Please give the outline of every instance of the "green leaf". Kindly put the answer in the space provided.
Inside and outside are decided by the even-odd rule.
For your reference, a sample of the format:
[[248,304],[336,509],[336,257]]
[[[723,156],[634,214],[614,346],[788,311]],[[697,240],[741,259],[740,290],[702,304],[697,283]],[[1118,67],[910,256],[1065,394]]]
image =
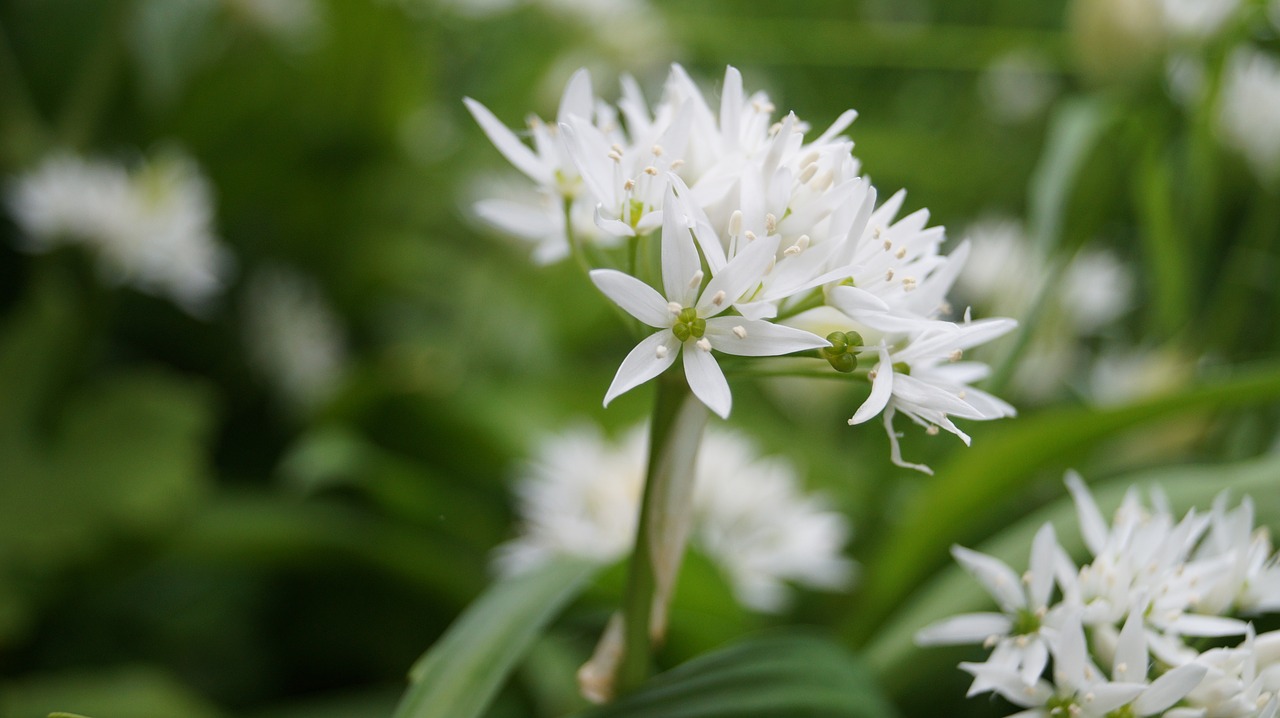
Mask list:
[[164,671],[145,665],[95,671],[80,671],[36,675],[4,683],[0,692],[0,716],[59,716],[82,718],[78,711],[95,718],[215,718],[220,714],[207,701],[192,692]]
[[579,560],[561,559],[532,572],[495,583],[459,617],[435,645],[422,656],[410,671],[410,685],[394,714],[394,718],[473,718],[482,714],[511,671],[554,616],[580,592],[597,567]]
[[1028,222],[1030,235],[1039,248],[1047,254],[1055,250],[1061,237],[1063,218],[1071,190],[1082,165],[1113,116],[1111,109],[1098,99],[1089,98],[1064,102],[1054,113],[1044,152],[1030,181]]
[[904,507],[893,532],[868,563],[861,604],[850,611],[846,631],[852,640],[861,640],[897,607],[913,588],[948,558],[947,549],[952,542],[970,540],[991,509],[1037,475],[1037,471],[1130,427],[1193,412],[1273,402],[1280,397],[1280,365],[1265,365],[1176,393],[1102,411],[1080,406],[1010,422],[981,437],[981,446],[957,454],[956,459],[941,468],[931,482]]
[[615,702],[579,714],[577,718],[743,718],[773,716],[824,718],[890,718],[896,714],[863,664],[856,657],[829,641],[804,633],[786,632],[752,638],[683,664],[646,682],[639,690]]
[[[975,580],[953,563],[937,573],[875,635],[864,654],[872,668],[885,681],[886,689],[899,696],[913,689],[913,677],[938,675],[930,666],[951,661],[952,652],[914,646],[912,636],[921,628],[949,616],[991,609],[992,599]],[[1280,454],[1231,465],[1211,465],[1156,469],[1114,479],[1091,489],[1105,516],[1118,506],[1129,487],[1161,486],[1177,512],[1196,507],[1206,510],[1216,493],[1228,489],[1237,500],[1243,493],[1254,496],[1258,525],[1276,526],[1280,521]],[[1046,521],[1053,524],[1059,540],[1067,552],[1078,559],[1085,554],[1074,506],[1064,487],[1060,499],[1017,522],[993,538],[975,548],[1003,560],[1016,570],[1029,564],[1029,547],[1035,533]]]

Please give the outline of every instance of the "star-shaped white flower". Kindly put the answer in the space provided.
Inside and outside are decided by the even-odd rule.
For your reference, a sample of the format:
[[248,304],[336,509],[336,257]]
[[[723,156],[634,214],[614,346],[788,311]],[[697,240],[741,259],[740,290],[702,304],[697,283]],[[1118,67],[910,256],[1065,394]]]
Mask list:
[[704,288],[701,261],[687,223],[687,213],[669,188],[664,199],[661,256],[664,296],[645,283],[623,272],[605,269],[590,272],[591,279],[603,293],[638,320],[659,330],[642,341],[626,356],[604,398],[605,406],[615,397],[655,377],[672,365],[683,348],[683,365],[690,388],[702,402],[721,417],[727,417],[731,407],[731,393],[726,379],[711,351],[743,356],[773,356],[830,346],[826,340],[806,331],[723,313],[747,291],[756,288],[774,260],[778,239],[761,237],[738,254],[712,277]]

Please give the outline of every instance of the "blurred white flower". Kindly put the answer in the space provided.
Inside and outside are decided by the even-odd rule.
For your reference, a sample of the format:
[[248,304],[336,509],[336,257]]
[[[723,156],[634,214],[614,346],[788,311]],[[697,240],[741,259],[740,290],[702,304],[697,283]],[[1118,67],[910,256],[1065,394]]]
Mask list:
[[1087,379],[1089,395],[1096,404],[1105,406],[1118,405],[1161,394],[1185,385],[1193,375],[1193,359],[1166,349],[1151,349],[1135,348],[1126,350],[1106,351],[1094,359]]
[[1223,142],[1240,152],[1258,177],[1265,181],[1274,181],[1280,178],[1280,124],[1280,63],[1271,55],[1251,47],[1241,47],[1232,53],[1227,63],[1218,114],[1218,129]]
[[1240,0],[1160,0],[1160,6],[1165,27],[1170,34],[1176,37],[1196,39],[1203,39],[1217,34],[1240,7]]
[[997,58],[984,70],[979,79],[978,88],[986,111],[997,121],[1006,124],[1017,124],[1029,121],[1043,113],[1058,91],[1058,84],[1051,65],[1038,55],[1023,51],[1012,51]]
[[244,330],[251,363],[274,385],[291,405],[303,410],[311,409],[326,400],[339,383],[344,367],[346,350],[341,324],[324,301],[316,284],[296,272],[279,268],[258,270],[249,281],[244,302]]
[[202,313],[222,290],[233,260],[213,233],[212,191],[193,161],[180,154],[168,153],[147,161],[131,172],[119,164],[64,155],[50,156],[36,168],[17,178],[7,193],[8,205],[24,235],[22,247],[38,253],[63,244],[83,244],[97,256],[100,271],[112,284],[126,284],[149,294],[166,296],[192,314]]
[[321,14],[319,5],[313,0],[223,0],[229,9],[243,19],[265,32],[290,42],[300,42],[312,38],[321,26]]
[[[852,564],[840,554],[850,532],[847,520],[818,497],[804,494],[792,465],[778,458],[761,458],[749,440],[733,432],[710,430],[700,448],[692,506],[694,546],[722,569],[741,604],[758,611],[777,611],[785,606],[788,595],[784,581],[828,590],[844,587],[852,576]],[[594,427],[579,427],[548,438],[538,449],[535,458],[522,468],[515,488],[521,525],[520,536],[496,549],[495,565],[503,575],[529,570],[557,555],[572,555],[604,563],[621,559],[633,544],[643,484],[646,452],[646,430],[634,429],[617,442],[607,441]]]

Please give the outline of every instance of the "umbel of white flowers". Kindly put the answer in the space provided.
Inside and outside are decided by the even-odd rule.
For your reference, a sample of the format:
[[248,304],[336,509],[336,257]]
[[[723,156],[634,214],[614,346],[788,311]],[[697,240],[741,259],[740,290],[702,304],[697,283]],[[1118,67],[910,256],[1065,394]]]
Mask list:
[[[1090,560],[1078,569],[1057,542],[1052,525],[1044,524],[1032,543],[1029,570],[1021,576],[998,558],[956,546],[953,556],[995,598],[1001,612],[958,615],[920,630],[915,640],[923,645],[980,643],[992,651],[985,662],[959,665],[975,678],[968,695],[993,691],[1023,710],[1016,716],[1124,718],[1163,716],[1170,718],[1275,718],[1280,707],[1280,630],[1256,635],[1252,624],[1234,616],[1256,616],[1280,611],[1280,568],[1266,529],[1255,530],[1253,503],[1247,498],[1231,509],[1226,494],[1219,495],[1208,515],[1192,511],[1179,521],[1172,516],[1167,498],[1156,488],[1149,506],[1131,488],[1109,525],[1083,482],[1073,473],[1067,477]],[[1207,638],[1219,643],[1243,636],[1236,645],[1199,650],[1193,644]]]
[[[948,256],[942,253],[943,229],[929,226],[925,209],[896,220],[905,196],[899,192],[877,207],[877,191],[863,176],[844,132],[857,116],[851,109],[815,138],[806,139],[810,126],[791,113],[775,121],[775,107],[764,93],[747,94],[737,69],[726,69],[718,110],[713,108],[681,66],[673,64],[659,103],[651,109],[634,79],[622,78],[622,98],[615,107],[596,98],[585,69],[570,78],[554,123],[529,119],[530,148],[478,101],[464,102],[495,147],[533,183],[524,196],[485,199],[476,205],[477,216],[498,228],[534,243],[539,262],[575,256],[603,294],[650,330],[624,360],[605,396],[606,402],[667,370],[679,360],[691,391],[717,415],[728,416],[733,402],[719,356],[777,357],[809,363],[813,372],[842,372],[870,383],[870,395],[848,421],[854,425],[882,415],[895,464],[928,472],[927,467],[902,461],[892,418],[900,412],[932,434],[942,429],[970,442],[952,418],[983,420],[1014,415],[1012,406],[970,385],[988,375],[988,366],[962,360],[965,351],[1010,331],[1016,323],[1008,319],[951,322],[945,298],[969,251],[964,242]],[[830,333],[823,337],[803,329],[818,324]]]

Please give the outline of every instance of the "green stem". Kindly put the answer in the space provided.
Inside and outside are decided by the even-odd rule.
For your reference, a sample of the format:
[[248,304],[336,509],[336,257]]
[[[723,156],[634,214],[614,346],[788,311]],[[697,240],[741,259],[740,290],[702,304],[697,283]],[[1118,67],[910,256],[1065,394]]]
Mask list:
[[798,302],[780,310],[774,321],[780,321],[795,316],[804,312],[824,305],[825,301],[825,297],[823,291],[819,288],[810,293],[806,298]]
[[100,33],[96,43],[87,56],[63,109],[58,127],[59,137],[68,148],[82,149],[89,144],[113,93],[116,77],[125,52],[124,29],[133,3],[117,0],[105,11]]
[[696,456],[710,412],[693,396],[682,374],[668,371],[659,377],[651,426],[648,466],[634,549],[629,564],[622,610],[624,625],[624,645],[615,680],[616,693],[621,695],[635,690],[649,676],[653,643],[660,639],[665,629],[665,615],[688,538]]

